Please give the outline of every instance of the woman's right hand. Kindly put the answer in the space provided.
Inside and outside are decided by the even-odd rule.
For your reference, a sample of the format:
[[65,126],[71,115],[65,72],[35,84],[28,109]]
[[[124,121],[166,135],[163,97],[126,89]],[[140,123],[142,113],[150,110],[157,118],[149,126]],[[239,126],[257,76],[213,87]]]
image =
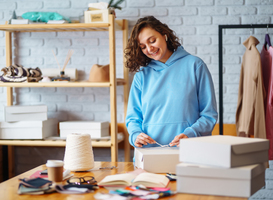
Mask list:
[[134,144],[136,147],[142,147],[143,145],[147,145],[148,143],[150,144],[154,144],[156,143],[151,137],[144,133],[140,133],[137,137]]

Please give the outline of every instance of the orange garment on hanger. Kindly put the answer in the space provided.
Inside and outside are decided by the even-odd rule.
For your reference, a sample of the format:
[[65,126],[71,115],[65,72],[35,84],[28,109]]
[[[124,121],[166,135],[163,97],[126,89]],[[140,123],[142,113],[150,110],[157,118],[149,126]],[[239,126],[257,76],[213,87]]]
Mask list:
[[247,136],[253,135],[257,138],[266,138],[265,121],[264,102],[265,96],[265,92],[263,84],[261,63],[261,59],[260,54],[256,47],[259,42],[255,37],[251,36],[243,43],[246,48],[243,58],[241,68],[239,88],[238,97],[238,101],[236,113],[236,125],[237,135],[243,133]]

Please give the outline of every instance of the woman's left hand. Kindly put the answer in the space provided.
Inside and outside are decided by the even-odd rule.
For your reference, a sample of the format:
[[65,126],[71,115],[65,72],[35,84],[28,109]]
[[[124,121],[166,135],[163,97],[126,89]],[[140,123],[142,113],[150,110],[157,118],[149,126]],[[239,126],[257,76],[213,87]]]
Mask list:
[[180,139],[184,139],[189,137],[188,136],[184,134],[180,134],[176,136],[175,137],[172,141],[172,142],[168,144],[171,146],[175,146],[175,145],[179,147],[179,143]]

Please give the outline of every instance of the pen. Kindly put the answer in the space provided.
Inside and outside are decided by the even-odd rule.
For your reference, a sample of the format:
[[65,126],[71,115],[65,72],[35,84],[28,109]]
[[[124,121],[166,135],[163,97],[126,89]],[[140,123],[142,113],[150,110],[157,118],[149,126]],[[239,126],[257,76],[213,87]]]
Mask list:
[[171,190],[164,192],[160,192],[159,195],[159,197],[165,197],[170,196],[175,194],[177,192],[169,191]]
[[167,173],[167,175],[176,176],[176,174],[174,173]]

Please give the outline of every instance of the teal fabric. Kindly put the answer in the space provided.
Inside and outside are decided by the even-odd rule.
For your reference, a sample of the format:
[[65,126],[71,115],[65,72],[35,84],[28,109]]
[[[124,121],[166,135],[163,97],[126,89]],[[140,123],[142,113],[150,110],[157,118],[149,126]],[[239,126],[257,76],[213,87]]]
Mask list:
[[[153,60],[145,67],[135,74],[132,84],[129,97],[126,120],[126,124],[129,134],[129,142],[133,147],[137,136],[142,132],[147,134],[156,141],[161,144],[168,144],[173,140],[175,136],[183,133],[190,137],[206,136],[211,134],[218,117],[215,94],[212,78],[210,73],[206,65],[201,59],[186,52],[181,45],[171,56],[165,64],[159,61]],[[142,147],[149,147],[156,146],[156,144],[149,144]]]
[[66,18],[59,14],[55,12],[27,12],[22,15],[22,18],[31,20],[35,22],[48,22],[48,20],[68,20],[66,21],[71,22],[70,19]]

